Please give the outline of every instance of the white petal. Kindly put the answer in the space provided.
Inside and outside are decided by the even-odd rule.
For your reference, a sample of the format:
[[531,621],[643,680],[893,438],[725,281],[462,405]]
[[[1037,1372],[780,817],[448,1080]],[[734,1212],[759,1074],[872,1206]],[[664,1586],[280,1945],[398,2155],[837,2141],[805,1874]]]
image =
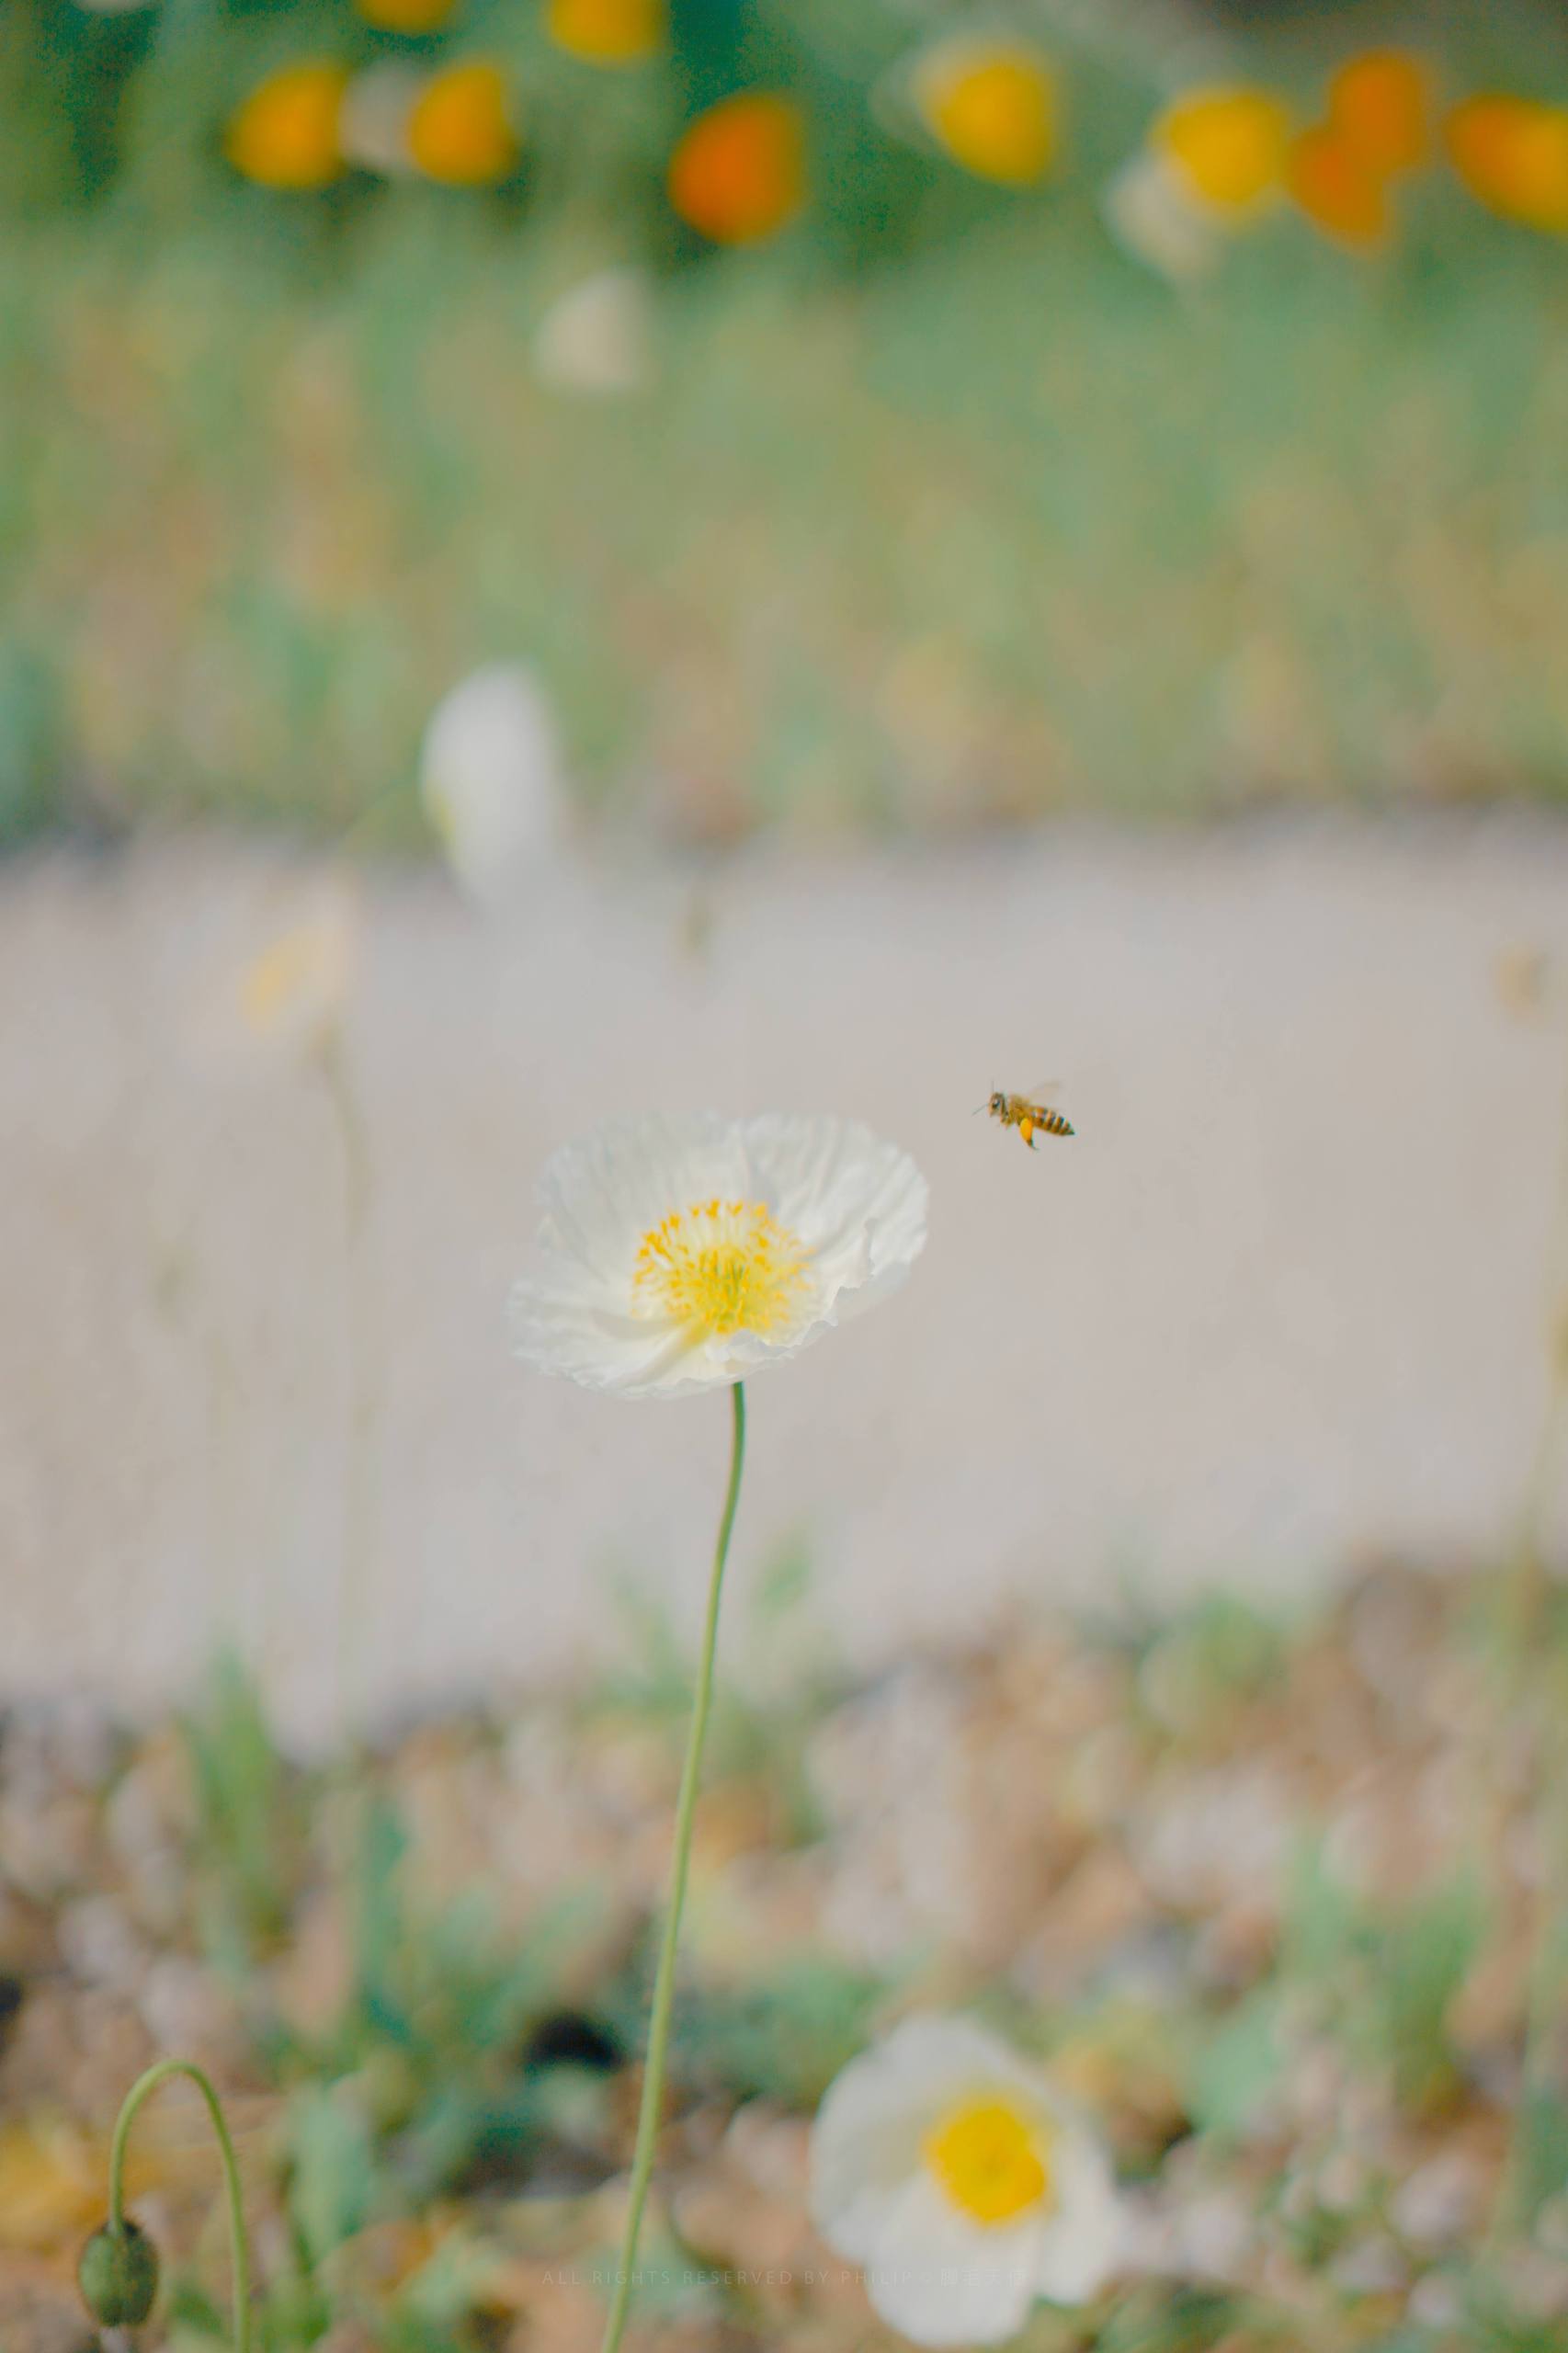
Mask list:
[[1061,2116],[1052,2154],[1052,2173],[1058,2205],[1046,2224],[1040,2247],[1035,2286],[1038,2293],[1059,2304],[1079,2304],[1096,2295],[1118,2265],[1124,2218],[1109,2163],[1098,2141],[1076,2121]]
[[1142,151],[1124,166],[1105,190],[1101,206],[1108,228],[1129,254],[1176,283],[1189,282],[1214,270],[1223,250],[1215,222],[1185,192],[1161,155]]
[[483,900],[500,897],[550,854],[561,828],[565,792],[558,738],[549,705],[530,672],[519,664],[494,664],[472,674],[447,695],[429,722],[422,754],[421,790],[462,888]]
[[408,122],[428,76],[418,67],[403,59],[387,56],[355,74],[345,92],[338,117],[338,141],[344,156],[366,168],[389,176],[413,171],[408,144]]
[[1036,2212],[1011,2225],[983,2227],[964,2217],[924,2171],[910,2181],[886,2214],[866,2269],[867,2292],[881,2315],[916,2343],[934,2346],[999,2342],[1017,2333],[1036,2295],[1042,2221]]
[[812,1255],[812,1274],[821,1296],[817,1314],[823,1326],[835,1324],[896,1289],[925,1245],[928,1193],[925,1180],[908,1155],[859,1123],[833,1119],[769,1115],[747,1123],[746,1138],[760,1194],[781,1222],[799,1234]]
[[604,394],[635,392],[652,374],[652,307],[648,274],[633,267],[620,266],[594,274],[560,296],[540,322],[533,341],[533,366],[541,381],[562,389]]
[[622,1311],[630,1310],[631,1277],[642,1238],[669,1212],[715,1196],[732,1198],[743,1191],[749,1173],[736,1126],[712,1114],[612,1119],[585,1138],[559,1149],[547,1163],[540,1185],[544,1245],[593,1267],[619,1290]]
[[724,1378],[722,1371],[704,1381],[689,1364],[694,1353],[688,1337],[671,1323],[631,1318],[595,1303],[590,1291],[552,1290],[545,1281],[517,1285],[511,1300],[511,1326],[516,1354],[538,1370],[572,1378],[585,1386],[631,1396],[674,1392],[684,1379],[688,1387],[712,1386]]

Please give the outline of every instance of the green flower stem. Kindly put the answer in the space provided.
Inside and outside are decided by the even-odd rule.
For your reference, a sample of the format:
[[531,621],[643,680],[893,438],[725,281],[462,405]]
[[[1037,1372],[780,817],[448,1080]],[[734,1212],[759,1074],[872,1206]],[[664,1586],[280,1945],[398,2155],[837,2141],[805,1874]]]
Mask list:
[[110,2228],[119,2234],[125,2229],[123,2182],[126,2150],[131,2123],[145,2098],[170,2076],[184,2075],[194,2083],[205,2101],[219,2145],[225,2179],[231,2239],[235,2353],[251,2353],[250,2255],[237,2162],[232,2140],[219,2098],[205,2071],[191,2062],[164,2059],[149,2067],[134,2083],[123,2101],[114,2134],[109,2161],[108,2201]]
[[731,1471],[715,1550],[689,1733],[676,1810],[669,1897],[652,2005],[648,2045],[619,2271],[603,2339],[602,2353],[618,2353],[630,2307],[640,2233],[653,2164],[666,2064],[680,1923],[687,1879],[695,1806],[710,1706],[722,1587],[738,1501],[744,1457],[746,1415],[744,1386],[737,1381],[732,1392],[733,1415]]

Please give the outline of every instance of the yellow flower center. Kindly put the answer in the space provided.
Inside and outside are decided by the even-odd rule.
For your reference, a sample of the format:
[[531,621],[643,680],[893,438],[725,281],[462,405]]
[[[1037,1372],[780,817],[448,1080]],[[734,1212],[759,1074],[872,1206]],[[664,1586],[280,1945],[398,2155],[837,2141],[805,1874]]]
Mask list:
[[984,2227],[1005,2224],[1051,2198],[1052,2187],[1048,2144],[1042,2144],[1041,2129],[1002,2098],[983,2097],[970,2101],[951,2112],[925,2137],[924,2157],[941,2189],[964,2214]]
[[633,1313],[647,1317],[667,1316],[710,1336],[743,1331],[764,1335],[789,1324],[797,1309],[804,1279],[804,1259],[799,1238],[775,1220],[764,1203],[714,1199],[670,1213],[644,1234],[637,1253],[632,1283]]

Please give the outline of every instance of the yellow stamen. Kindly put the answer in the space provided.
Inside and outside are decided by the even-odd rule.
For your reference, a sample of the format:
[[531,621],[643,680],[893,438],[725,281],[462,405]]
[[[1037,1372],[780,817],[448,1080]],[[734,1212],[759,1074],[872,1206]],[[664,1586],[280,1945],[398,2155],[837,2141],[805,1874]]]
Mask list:
[[990,2097],[971,2099],[951,2112],[926,2135],[922,2148],[928,2167],[947,2197],[971,2220],[988,2228],[1012,2222],[1032,2207],[1053,2201],[1049,2144],[1039,2124],[1027,2120],[1006,2099]]
[[804,1279],[804,1256],[798,1237],[774,1219],[764,1203],[712,1199],[670,1213],[642,1237],[632,1280],[633,1313],[645,1317],[670,1317],[707,1336],[744,1331],[766,1335],[790,1324],[797,1309]]

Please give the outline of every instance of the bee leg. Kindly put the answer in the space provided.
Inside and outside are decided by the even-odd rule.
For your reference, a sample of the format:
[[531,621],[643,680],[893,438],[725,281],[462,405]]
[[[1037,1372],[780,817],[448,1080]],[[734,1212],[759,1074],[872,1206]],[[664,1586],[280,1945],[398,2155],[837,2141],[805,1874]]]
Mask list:
[[1034,1121],[1025,1118],[1020,1123],[1020,1133],[1027,1147],[1032,1150],[1035,1148],[1033,1141],[1034,1130]]

